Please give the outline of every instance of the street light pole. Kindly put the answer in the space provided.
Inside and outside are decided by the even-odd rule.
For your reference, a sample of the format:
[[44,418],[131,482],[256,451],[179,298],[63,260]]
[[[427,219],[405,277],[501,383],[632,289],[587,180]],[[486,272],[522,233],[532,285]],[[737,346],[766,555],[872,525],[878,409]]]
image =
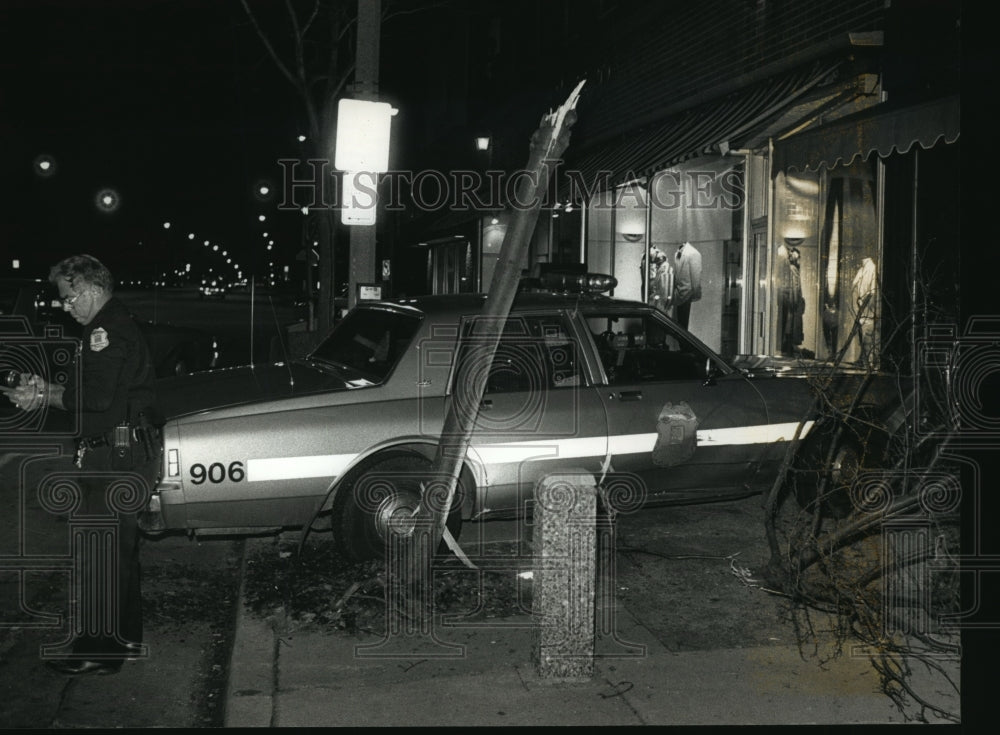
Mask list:
[[[356,47],[355,92],[356,99],[378,101],[379,58],[381,11],[381,0],[357,0],[358,15]],[[370,283],[375,281],[376,247],[376,225],[351,225],[350,230],[350,253],[348,307],[352,309],[356,305],[359,283]]]

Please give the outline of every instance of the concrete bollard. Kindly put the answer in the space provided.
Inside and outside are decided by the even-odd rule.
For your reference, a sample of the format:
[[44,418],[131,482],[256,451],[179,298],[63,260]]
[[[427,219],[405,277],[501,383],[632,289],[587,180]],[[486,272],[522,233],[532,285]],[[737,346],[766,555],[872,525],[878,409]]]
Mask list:
[[548,475],[537,485],[533,512],[534,540],[533,610],[535,618],[533,652],[539,675],[545,679],[580,680],[592,677],[594,672],[595,625],[596,483],[592,474],[582,472]]

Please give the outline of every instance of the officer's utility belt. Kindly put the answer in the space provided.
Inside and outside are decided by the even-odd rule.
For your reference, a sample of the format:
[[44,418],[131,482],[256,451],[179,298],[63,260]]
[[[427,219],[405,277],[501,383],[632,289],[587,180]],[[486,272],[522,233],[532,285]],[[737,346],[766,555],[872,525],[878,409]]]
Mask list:
[[106,446],[110,446],[111,442],[108,435],[96,435],[96,436],[80,438],[76,440],[77,449],[83,448],[86,449],[91,449]]
[[148,424],[136,426],[124,422],[115,426],[111,432],[77,439],[75,463],[78,467],[82,467],[84,457],[89,450],[107,446],[112,447],[112,465],[114,469],[131,469],[135,464],[151,460],[158,455],[159,443],[159,430]]

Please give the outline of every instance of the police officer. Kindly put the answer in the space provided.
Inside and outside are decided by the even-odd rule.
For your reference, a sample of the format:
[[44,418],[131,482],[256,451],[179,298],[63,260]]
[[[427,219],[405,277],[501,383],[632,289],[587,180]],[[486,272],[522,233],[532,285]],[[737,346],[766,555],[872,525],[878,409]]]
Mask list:
[[[72,652],[64,658],[47,660],[48,667],[66,675],[117,673],[126,658],[141,652],[142,629],[138,547],[139,535],[136,516],[154,482],[159,464],[158,427],[161,423],[156,403],[153,366],[144,336],[124,304],[113,296],[113,275],[93,256],[81,255],[68,257],[50,269],[49,280],[58,288],[63,307],[83,327],[80,358],[79,385],[74,380],[64,386],[46,382],[42,376],[23,374],[18,388],[4,392],[22,410],[38,410],[48,407],[80,411],[81,436],[77,439],[76,465],[80,470],[81,503],[74,514],[93,518],[97,528],[114,529],[116,534],[95,534],[94,539],[116,538],[117,584],[101,573],[108,563],[86,545],[74,564],[82,574],[82,599],[77,600]],[[122,485],[113,481],[123,479],[136,490],[122,493]]]

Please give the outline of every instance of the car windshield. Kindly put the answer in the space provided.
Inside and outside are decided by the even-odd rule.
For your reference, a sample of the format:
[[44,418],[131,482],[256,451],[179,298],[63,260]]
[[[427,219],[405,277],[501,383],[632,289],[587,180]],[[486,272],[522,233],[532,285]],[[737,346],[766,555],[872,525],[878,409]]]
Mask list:
[[381,308],[353,309],[325,340],[310,355],[311,359],[342,369],[346,369],[373,383],[381,383],[387,378],[410,344],[421,322],[418,316]]

